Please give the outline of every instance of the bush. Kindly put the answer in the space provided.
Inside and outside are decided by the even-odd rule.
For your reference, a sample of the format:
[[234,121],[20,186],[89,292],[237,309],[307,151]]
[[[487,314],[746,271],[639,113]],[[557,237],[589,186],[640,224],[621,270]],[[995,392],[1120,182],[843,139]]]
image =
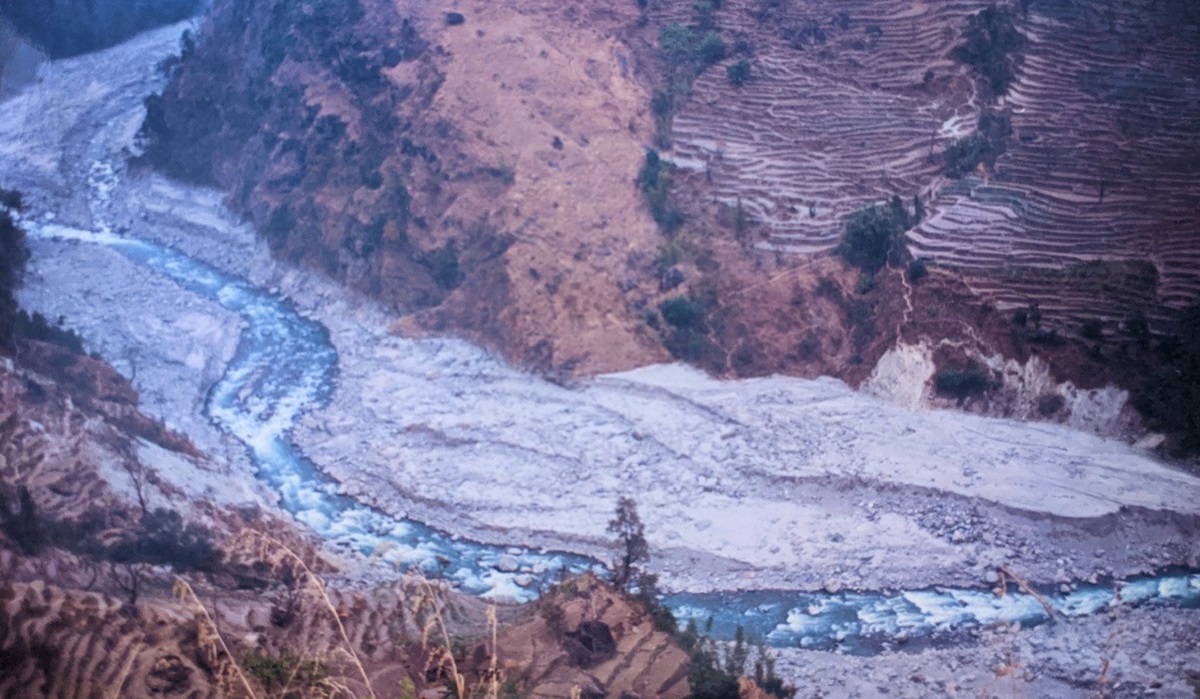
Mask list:
[[455,289],[462,282],[462,275],[460,267],[459,255],[454,241],[449,241],[443,246],[432,251],[425,256],[423,263],[429,270],[434,281],[438,286],[447,291]]
[[1012,55],[1024,46],[1025,39],[1015,28],[1010,10],[991,5],[969,19],[964,43],[951,50],[951,56],[954,60],[971,66],[984,77],[995,94],[1000,95],[1006,92],[1015,76],[1014,59]]
[[159,508],[144,514],[132,537],[123,540],[109,547],[106,552],[109,559],[118,563],[144,563],[152,565],[170,565],[179,570],[191,570],[205,572],[214,572],[222,557],[213,544],[210,531],[198,525],[184,525],[178,512],[164,508]]
[[673,168],[670,162],[662,159],[656,150],[647,148],[645,161],[639,176],[640,187],[648,202],[652,216],[662,229],[667,232],[673,232],[682,226],[684,218],[680,211],[670,206],[669,199]]
[[26,555],[36,555],[42,549],[44,537],[34,501],[27,487],[20,486],[17,493],[16,503],[10,503],[9,498],[4,489],[0,489],[0,530]]
[[907,277],[910,283],[915,283],[924,278],[928,275],[927,263],[921,259],[916,259],[909,263],[907,270]]
[[969,367],[963,370],[943,369],[938,371],[934,376],[934,387],[937,393],[955,397],[960,401],[970,396],[979,394],[989,389],[992,385],[991,379],[987,374],[975,367]]
[[290,653],[285,653],[279,657],[268,655],[256,649],[247,654],[242,661],[242,665],[247,675],[254,678],[269,692],[291,688],[293,691],[284,696],[300,696],[296,688],[318,687],[328,676],[328,669],[324,663],[313,659],[305,659]]
[[666,322],[676,328],[697,328],[703,325],[704,309],[702,304],[685,296],[679,296],[662,302],[659,307],[660,312]]
[[740,60],[726,67],[726,74],[731,84],[739,87],[745,84],[751,80],[751,66],[748,60]]
[[1103,337],[1103,323],[1098,319],[1090,319],[1083,322],[1080,329],[1081,336],[1086,339],[1094,341],[1100,341]]
[[696,50],[696,54],[701,65],[701,69],[716,63],[724,59],[727,54],[727,48],[723,40],[714,32],[710,32],[705,34]]
[[0,206],[17,211],[24,210],[24,202],[21,192],[0,187]]
[[976,132],[965,138],[954,141],[942,154],[944,172],[948,177],[959,179],[974,172],[981,163],[992,170],[998,158],[1006,152],[1008,140],[1012,133],[1011,122],[1007,115],[986,110],[980,117]]
[[1133,395],[1133,404],[1143,416],[1151,428],[1167,434],[1171,437],[1171,450],[1178,456],[1194,456],[1200,454],[1200,410],[1195,409],[1200,403],[1200,306],[1192,306],[1184,311],[1176,333],[1160,342],[1159,351],[1162,364]]
[[448,26],[457,26],[462,24],[465,22],[465,18],[463,14],[458,12],[447,12],[445,15],[445,21]]
[[888,263],[891,258],[903,256],[903,233],[911,222],[902,202],[896,197],[888,208],[871,206],[858,210],[847,219],[841,241],[837,249],[838,254],[849,263],[872,275]]

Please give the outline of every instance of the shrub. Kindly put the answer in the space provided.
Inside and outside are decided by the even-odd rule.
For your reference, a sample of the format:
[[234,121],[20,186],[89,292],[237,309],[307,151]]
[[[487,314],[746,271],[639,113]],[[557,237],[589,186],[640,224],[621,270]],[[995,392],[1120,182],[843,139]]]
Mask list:
[[898,209],[894,203],[887,208],[871,206],[858,210],[847,219],[841,241],[837,250],[839,255],[849,263],[871,274],[888,264],[890,258],[901,255],[904,233],[910,220],[901,202]]
[[44,537],[34,501],[27,487],[19,486],[15,503],[10,503],[6,491],[0,488],[0,530],[26,555],[35,555],[40,552],[44,541]]
[[1192,306],[1184,311],[1176,333],[1160,342],[1159,351],[1162,364],[1133,394],[1133,404],[1144,417],[1151,428],[1166,433],[1172,438],[1171,451],[1180,456],[1192,456],[1200,454],[1200,412],[1196,408],[1200,403],[1200,306]]
[[313,659],[305,659],[290,653],[285,653],[278,657],[266,654],[256,649],[247,654],[241,663],[247,675],[255,679],[269,692],[286,689],[293,689],[284,696],[300,696],[294,690],[298,687],[304,688],[319,686],[328,676],[328,669],[324,663]]
[[36,312],[31,315],[20,309],[13,318],[12,331],[15,336],[37,341],[53,344],[80,355],[84,354],[83,338],[73,330],[66,328],[61,325],[53,325],[41,314]]
[[640,187],[648,202],[652,216],[662,229],[667,232],[673,232],[682,226],[684,218],[680,211],[670,206],[669,199],[673,168],[670,162],[662,159],[656,150],[647,148],[645,161],[639,176]]
[[696,54],[698,58],[702,68],[716,63],[724,59],[727,54],[727,48],[723,40],[714,32],[708,32],[701,40],[696,50]]
[[942,153],[944,173],[949,177],[958,179],[970,174],[981,164],[990,169],[994,168],[996,160],[1006,152],[1008,140],[1012,133],[1011,122],[1006,114],[989,111],[985,111],[980,117],[976,132],[967,137],[955,141]]
[[448,26],[457,26],[462,24],[465,22],[465,18],[463,14],[458,12],[447,12],[445,15],[445,21]]
[[1083,322],[1080,329],[1081,336],[1086,339],[1094,341],[1098,341],[1102,339],[1103,335],[1103,323],[1098,319],[1090,319]]
[[742,86],[751,80],[751,66],[748,60],[740,60],[726,67],[726,73],[730,83],[736,86]]
[[928,275],[927,263],[921,259],[916,259],[909,263],[907,270],[907,275],[908,279],[911,283],[915,283]]
[[660,49],[665,60],[670,68],[678,67],[690,61],[693,56],[693,46],[695,42],[693,31],[685,25],[678,23],[672,23],[664,27],[660,35]]
[[191,570],[209,572],[215,570],[221,559],[220,552],[215,548],[208,530],[198,525],[184,525],[178,512],[164,508],[159,508],[145,513],[133,535],[107,548],[107,558],[118,563],[144,563],[152,565],[170,565],[179,570]]
[[427,254],[422,262],[429,270],[434,281],[438,286],[447,291],[455,289],[462,281],[459,257],[456,245],[452,239],[441,247],[434,250]]
[[659,309],[665,321],[676,328],[698,328],[703,324],[704,308],[702,304],[685,296],[678,296],[662,302]]
[[992,5],[970,17],[965,36],[965,42],[951,50],[951,56],[954,60],[971,66],[986,79],[993,92],[997,95],[1005,93],[1015,76],[1013,54],[1023,47],[1025,39],[1015,28],[1012,15],[1009,10]]
[[934,387],[938,394],[953,396],[961,401],[970,396],[981,393],[989,389],[992,384],[990,376],[974,366],[963,370],[947,369],[939,370],[934,376]]
[[0,206],[10,209],[20,211],[24,209],[24,201],[21,192],[0,187]]

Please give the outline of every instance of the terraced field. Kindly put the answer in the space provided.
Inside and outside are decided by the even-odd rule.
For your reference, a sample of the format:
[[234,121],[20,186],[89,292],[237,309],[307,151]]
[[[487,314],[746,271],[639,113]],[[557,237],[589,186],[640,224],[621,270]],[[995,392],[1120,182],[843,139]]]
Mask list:
[[[843,218],[865,203],[890,198],[893,194],[926,196],[938,184],[939,164],[929,157],[974,127],[978,112],[973,83],[948,56],[969,16],[987,4],[976,0],[918,4],[878,1],[780,3],[744,0],[725,3],[719,17],[722,34],[731,47],[740,40],[752,47],[752,81],[741,87],[731,85],[722,67],[706,72],[694,85],[693,95],[674,120],[674,158],[681,166],[708,171],[717,199],[732,205],[739,199],[752,219],[770,227],[772,247],[794,252],[824,252],[835,246]],[[691,3],[679,2],[658,20],[688,22]]]
[[1116,322],[1140,309],[1163,318],[1163,309],[1195,303],[1200,296],[1200,247],[1197,243],[1197,215],[1200,211],[1200,25],[1185,22],[1176,3],[1103,3],[1074,6],[1060,13],[1049,13],[1037,4],[1019,26],[1028,40],[1014,86],[1000,104],[1010,109],[1015,136],[989,183],[972,179],[942,190],[933,207],[933,215],[911,234],[914,252],[967,271],[971,285],[1004,306],[1039,301],[1046,316],[1069,329],[1084,317]]
[[[737,202],[769,231],[763,247],[798,253],[825,253],[835,246],[843,218],[858,207],[890,197],[920,195],[930,215],[910,234],[912,253],[964,272],[969,284],[1001,309],[1039,302],[1046,322],[1071,333],[1083,319],[1098,318],[1111,327],[1138,309],[1159,320],[1200,297],[1196,219],[1200,209],[1200,30],[1195,9],[1180,1],[1073,3],[1034,0],[1024,13],[1014,8],[1017,28],[1027,40],[1018,60],[1015,83],[994,107],[1010,113],[1014,133],[993,172],[956,181],[942,177],[940,154],[952,141],[972,132],[984,100],[969,70],[948,56],[962,40],[968,17],[989,3],[976,0],[930,3],[859,0],[844,3],[773,0],[727,0],[718,14],[721,33],[735,54],[700,78],[674,121],[674,159],[680,166],[705,172],[709,196],[731,205]],[[692,2],[674,2],[651,13],[655,22],[690,21]],[[752,82],[737,88],[726,78],[724,66],[743,57],[752,63]]]

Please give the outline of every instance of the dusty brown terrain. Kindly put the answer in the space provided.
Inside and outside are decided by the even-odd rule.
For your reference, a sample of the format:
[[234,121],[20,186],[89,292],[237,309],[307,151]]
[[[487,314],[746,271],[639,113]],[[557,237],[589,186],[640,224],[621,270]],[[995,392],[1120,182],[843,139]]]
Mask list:
[[[149,159],[181,177],[216,181],[233,192],[231,203],[252,217],[283,257],[308,263],[392,304],[401,315],[397,330],[455,332],[485,342],[526,365],[591,373],[624,369],[667,357],[640,319],[639,307],[659,294],[652,262],[661,241],[633,183],[643,156],[642,135],[650,130],[646,94],[628,48],[615,38],[618,29],[636,18],[636,8],[597,8],[587,3],[457,3],[467,22],[446,27],[442,4],[415,7],[363,1],[359,23],[334,27],[330,37],[299,37],[305,24],[269,3],[229,2],[216,7],[197,48],[166,90],[159,137]],[[244,62],[229,46],[270,53],[278,34],[295,38],[276,65]],[[243,29],[242,15],[262,17],[260,29]],[[356,51],[355,64],[336,63],[338,51]],[[331,3],[333,13],[346,12],[351,3]]]
[[[1156,328],[1169,330],[1173,312],[1196,299],[1197,285],[1187,251],[1194,195],[1186,185],[1195,169],[1193,16],[1174,2],[1137,6],[1090,5],[1080,13],[1037,1],[1013,9],[1024,42],[1008,94],[996,94],[951,54],[983,0],[911,5],[874,0],[846,3],[728,0],[713,15],[730,55],[700,75],[674,109],[665,156],[676,164],[671,198],[687,217],[679,233],[659,233],[636,183],[647,145],[661,145],[649,99],[665,80],[658,36],[666,25],[696,21],[692,1],[667,0],[606,6],[575,2],[326,2],[297,14],[274,2],[218,2],[195,48],[150,111],[150,161],[181,177],[219,183],[285,259],[307,263],[395,307],[400,334],[453,333],[483,342],[523,366],[578,375],[624,369],[677,355],[723,375],[834,375],[858,385],[896,341],[939,344],[938,366],[960,367],[977,357],[1042,358],[1057,378],[1085,387],[1137,384],[1153,357],[1123,335],[1123,322],[1142,311]],[[927,259],[935,273],[915,288],[890,271],[868,285],[832,254],[847,214],[895,195],[920,198],[927,214],[909,234],[911,254]],[[992,166],[956,182],[943,175],[943,150],[973,133],[984,108],[1006,113],[1014,124],[1008,151]],[[682,352],[654,309],[679,293],[703,302],[707,339]],[[1032,345],[1011,322],[1013,309],[1034,304],[1063,343]],[[739,59],[750,62],[751,81],[733,86],[724,69]],[[1082,322],[1100,321],[1102,343],[1079,336]],[[1106,40],[1084,51],[1075,38],[1100,33]],[[449,24],[446,12],[461,13],[463,24]]]
[[[467,685],[478,688],[488,681],[492,649],[483,602],[413,578],[399,578],[367,588],[344,581],[323,588],[298,565],[303,560],[322,578],[336,577],[338,562],[319,553],[292,524],[267,509],[235,509],[195,498],[171,483],[185,462],[211,469],[190,443],[136,412],[137,395],[126,381],[103,362],[74,355],[50,345],[25,343],[0,371],[0,476],[6,519],[14,512],[17,489],[27,488],[35,505],[42,539],[37,551],[0,532],[0,697],[249,697],[234,666],[241,667],[255,696],[284,696],[286,674],[295,671],[288,696],[338,696],[338,685],[360,693],[366,686],[347,649],[360,661],[378,697],[401,697],[407,686],[423,697],[441,696],[450,665],[439,665],[443,648],[451,648]],[[607,696],[685,697],[688,655],[663,633],[655,632],[645,610],[589,577],[569,584],[534,607],[500,607],[499,680],[525,696],[566,697],[575,686]],[[175,570],[162,566],[143,567],[136,597],[130,597],[130,566],[81,550],[59,532],[80,531],[104,541],[120,540],[147,508],[167,507],[208,528],[224,555],[217,570],[182,574],[191,588],[178,587]],[[601,627],[616,643],[597,655],[581,650],[579,628],[586,622],[592,632]],[[450,634],[422,640],[422,630],[433,617],[434,603]],[[151,442],[174,456],[148,457]]]

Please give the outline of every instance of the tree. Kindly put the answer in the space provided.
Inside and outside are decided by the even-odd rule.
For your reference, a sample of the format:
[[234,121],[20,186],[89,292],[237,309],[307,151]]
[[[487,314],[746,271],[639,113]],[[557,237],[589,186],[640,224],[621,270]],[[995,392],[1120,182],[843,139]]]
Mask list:
[[0,347],[11,346],[15,331],[18,309],[15,293],[20,287],[29,253],[25,243],[25,232],[17,226],[8,211],[0,211]]
[[907,228],[909,217],[899,199],[895,197],[888,207],[870,206],[856,211],[847,220],[841,241],[837,250],[840,256],[848,262],[871,274],[888,264],[890,258],[898,256],[903,247],[903,233]]
[[752,76],[750,63],[746,60],[740,60],[726,67],[726,74],[731,84],[739,87],[750,81]]
[[1025,39],[1015,28],[1011,11],[992,5],[969,18],[964,43],[954,48],[951,53],[952,58],[973,67],[986,79],[994,94],[999,95],[1005,93],[1015,76],[1013,53],[1017,51],[1024,45]]
[[619,557],[614,567],[614,583],[626,589],[637,580],[640,564],[647,562],[649,558],[648,544],[644,535],[644,527],[638,514],[635,501],[631,498],[622,495],[618,501],[614,518],[609,522],[607,531],[617,537],[618,553]]
[[36,555],[41,549],[44,542],[44,536],[32,496],[27,487],[20,486],[17,493],[17,501],[15,509],[9,504],[5,491],[0,490],[0,524],[4,534],[12,540],[25,555]]

